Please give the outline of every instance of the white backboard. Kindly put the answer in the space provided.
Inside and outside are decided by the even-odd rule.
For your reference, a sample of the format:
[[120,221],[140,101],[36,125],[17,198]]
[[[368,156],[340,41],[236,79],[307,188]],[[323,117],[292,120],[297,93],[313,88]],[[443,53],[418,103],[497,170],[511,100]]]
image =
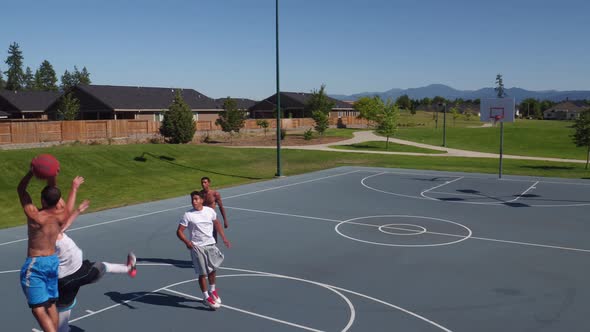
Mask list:
[[515,98],[487,98],[485,99],[481,99],[480,104],[480,120],[486,122],[494,121],[499,122],[514,122],[515,114]]

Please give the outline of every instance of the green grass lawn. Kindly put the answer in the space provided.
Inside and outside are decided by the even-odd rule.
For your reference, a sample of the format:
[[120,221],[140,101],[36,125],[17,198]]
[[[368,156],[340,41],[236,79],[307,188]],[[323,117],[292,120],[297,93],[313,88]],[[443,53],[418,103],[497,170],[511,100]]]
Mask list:
[[[517,120],[515,123],[504,123],[504,154],[560,158],[586,160],[586,149],[577,147],[572,142],[570,135],[573,135],[572,122],[566,121],[531,120]],[[485,128],[472,128],[464,126],[453,126],[448,123],[446,136],[447,147],[461,149],[485,152],[498,153],[500,141],[500,126]],[[395,137],[407,140],[434,145],[441,146],[443,131],[441,126],[437,129],[430,127],[400,127]]]
[[[3,216],[0,220],[0,228],[24,224],[24,218],[16,192],[16,186],[29,167],[30,160],[39,153],[51,153],[61,161],[62,171],[58,179],[65,196],[69,190],[72,178],[77,175],[85,176],[86,180],[79,193],[79,199],[91,199],[91,211],[186,195],[192,190],[200,188],[199,179],[203,176],[211,176],[213,187],[218,188],[271,179],[276,171],[276,151],[272,149],[242,149],[196,145],[171,145],[145,144],[141,145],[86,145],[54,147],[42,149],[0,151],[0,167],[5,171],[0,181],[0,204],[3,210]],[[497,173],[498,163],[497,159],[477,159],[446,157],[423,157],[392,155],[360,154],[296,150],[282,150],[283,173],[287,176],[347,165],[492,173]],[[584,170],[584,164],[555,163],[532,161],[504,160],[504,174],[511,174],[579,178],[589,177],[590,172]],[[37,205],[43,183],[35,179],[30,185],[30,192]]]
[[430,153],[428,154],[443,154],[447,152],[443,151],[439,151],[430,149],[426,149],[407,145],[398,144],[390,142],[386,149],[386,142],[382,141],[370,141],[368,142],[359,143],[348,145],[337,145],[331,146],[332,148],[350,150],[359,150],[378,151],[401,152]]

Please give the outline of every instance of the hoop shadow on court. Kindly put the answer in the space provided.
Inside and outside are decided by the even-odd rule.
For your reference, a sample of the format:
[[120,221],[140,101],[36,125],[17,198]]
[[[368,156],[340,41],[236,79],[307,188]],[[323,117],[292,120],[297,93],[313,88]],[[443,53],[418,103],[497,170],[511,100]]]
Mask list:
[[157,160],[162,161],[175,166],[191,169],[207,173],[238,178],[253,180],[261,180],[265,178],[253,177],[230,174],[223,173],[210,170],[203,169],[191,166],[188,166],[177,163],[175,158],[163,155],[158,156],[148,152],[142,152],[141,156],[134,157],[133,161],[142,162],[147,162],[147,156],[151,157]]

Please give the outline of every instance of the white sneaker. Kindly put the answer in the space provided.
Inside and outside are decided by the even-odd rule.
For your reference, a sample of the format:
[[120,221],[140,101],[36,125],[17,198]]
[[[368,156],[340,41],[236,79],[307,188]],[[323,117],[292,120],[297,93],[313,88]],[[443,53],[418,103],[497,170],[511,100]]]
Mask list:
[[203,299],[203,304],[214,310],[220,308],[220,304],[216,303],[213,297],[209,296],[207,299]]
[[215,291],[211,291],[210,293],[213,298],[217,304],[221,304],[222,303],[220,298],[216,290]]

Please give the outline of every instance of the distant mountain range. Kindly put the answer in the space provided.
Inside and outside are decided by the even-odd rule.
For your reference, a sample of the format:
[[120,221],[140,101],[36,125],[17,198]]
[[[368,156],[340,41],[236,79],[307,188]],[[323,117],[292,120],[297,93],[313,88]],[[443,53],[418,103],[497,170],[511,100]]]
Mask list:
[[[413,99],[432,98],[436,96],[440,96],[450,100],[460,98],[465,99],[492,98],[497,96],[494,88],[484,88],[477,90],[458,90],[443,84],[432,84],[424,87],[404,89],[395,88],[384,92],[366,92],[350,95],[344,95],[330,94],[331,97],[342,100],[356,100],[362,97],[378,95],[383,99],[391,98],[394,100],[400,96],[405,94]],[[556,102],[562,101],[567,99],[572,100],[579,100],[590,99],[590,91],[575,90],[571,91],[559,91],[555,90],[537,91],[532,91],[519,88],[510,88],[505,90],[508,97],[514,97],[517,103],[527,98],[533,98],[541,100],[550,100]]]

